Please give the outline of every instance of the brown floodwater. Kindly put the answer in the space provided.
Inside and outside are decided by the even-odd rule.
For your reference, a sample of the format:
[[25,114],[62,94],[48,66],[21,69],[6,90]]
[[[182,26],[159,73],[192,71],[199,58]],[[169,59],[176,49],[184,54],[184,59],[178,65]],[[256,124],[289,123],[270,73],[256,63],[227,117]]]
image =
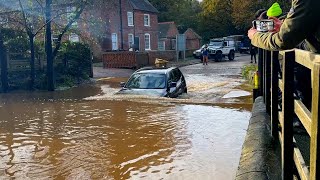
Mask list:
[[[100,88],[99,86],[90,85],[64,91],[50,92],[17,92],[0,95],[0,179],[212,179],[223,180],[234,179],[237,168],[250,115],[249,108],[238,104],[237,106],[227,105],[222,106],[197,104],[187,103],[163,99],[159,100],[151,99],[147,101],[137,98],[129,100],[125,98],[111,99],[91,98],[105,95],[104,91],[108,92],[107,87]],[[113,84],[108,87],[113,91]]]

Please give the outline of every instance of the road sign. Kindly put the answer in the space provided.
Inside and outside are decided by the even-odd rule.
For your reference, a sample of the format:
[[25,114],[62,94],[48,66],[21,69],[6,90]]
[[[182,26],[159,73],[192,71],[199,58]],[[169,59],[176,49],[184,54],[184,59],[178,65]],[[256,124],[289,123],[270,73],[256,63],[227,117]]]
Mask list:
[[176,47],[177,51],[185,51],[186,49],[186,38],[184,34],[180,34],[176,36],[177,41],[175,42],[177,42],[177,46]]

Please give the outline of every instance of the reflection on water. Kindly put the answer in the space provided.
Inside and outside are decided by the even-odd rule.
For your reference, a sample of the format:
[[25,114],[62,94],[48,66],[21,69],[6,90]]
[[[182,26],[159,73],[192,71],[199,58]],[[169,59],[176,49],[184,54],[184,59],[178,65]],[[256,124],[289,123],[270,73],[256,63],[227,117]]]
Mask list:
[[250,114],[246,111],[235,109],[198,105],[188,105],[168,103],[143,103],[138,100],[134,101],[94,100],[88,101],[82,99],[102,92],[99,88],[89,87],[83,87],[79,89],[61,92],[47,93],[17,93],[0,96],[0,179],[12,178],[25,179],[104,179],[162,179],[232,179],[235,175]]

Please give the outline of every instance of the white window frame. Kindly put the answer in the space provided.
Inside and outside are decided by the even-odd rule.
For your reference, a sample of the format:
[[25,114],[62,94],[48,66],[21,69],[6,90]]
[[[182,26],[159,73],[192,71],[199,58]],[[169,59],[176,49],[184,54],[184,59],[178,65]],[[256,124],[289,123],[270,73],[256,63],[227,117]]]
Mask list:
[[[162,40],[161,39],[158,43],[158,49],[158,50],[162,51],[166,50],[166,45],[165,47],[166,43],[166,42]],[[161,43],[161,46],[159,46],[160,45]],[[161,47],[163,48],[160,48]]]
[[[145,45],[145,50],[151,50],[151,37],[149,33],[145,33],[144,37]],[[148,37],[148,41],[146,40],[147,38],[145,37]],[[147,42],[149,46],[148,48],[147,46]]]
[[134,26],[134,21],[133,12],[127,12],[127,14],[128,26]]
[[79,35],[78,35],[75,33],[71,33],[69,36],[69,41],[72,42],[80,42],[80,38]]
[[[150,14],[144,14],[144,26],[150,27]],[[147,19],[147,24],[146,21],[146,17]]]
[[[119,49],[118,44],[118,34],[116,33],[112,33],[111,35],[112,49],[113,50],[118,50]],[[113,39],[114,35],[117,35],[115,36],[116,38],[115,45],[114,47],[114,43]]]
[[60,35],[53,33],[52,32],[51,38],[53,43],[57,43],[58,41],[58,36]]
[[129,48],[133,47],[131,46],[134,45],[134,35],[131,33],[129,33],[128,36],[128,42]]

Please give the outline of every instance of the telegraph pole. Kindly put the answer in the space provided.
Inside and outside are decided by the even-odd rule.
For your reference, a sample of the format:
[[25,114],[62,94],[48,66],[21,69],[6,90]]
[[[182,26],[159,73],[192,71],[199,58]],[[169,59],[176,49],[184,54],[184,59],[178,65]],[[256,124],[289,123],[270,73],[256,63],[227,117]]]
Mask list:
[[124,49],[123,44],[124,44],[123,41],[123,24],[122,19],[123,21],[122,16],[122,0],[119,0],[119,9],[120,23],[120,31],[121,45],[121,50],[123,50]]

